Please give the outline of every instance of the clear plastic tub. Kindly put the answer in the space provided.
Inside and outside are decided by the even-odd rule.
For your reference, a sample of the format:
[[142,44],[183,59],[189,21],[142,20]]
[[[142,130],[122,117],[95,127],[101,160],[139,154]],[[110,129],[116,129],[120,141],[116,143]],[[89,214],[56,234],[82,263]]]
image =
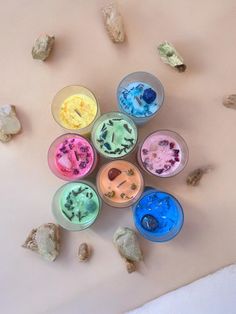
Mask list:
[[80,181],[76,182],[71,182],[64,185],[57,190],[53,198],[52,205],[52,211],[57,223],[65,229],[72,231],[80,231],[85,229],[89,227],[94,223],[97,218],[101,208],[102,203],[94,185],[92,183],[85,181]]
[[118,86],[117,91],[117,98],[119,110],[124,113],[130,116],[137,125],[141,125],[146,123],[156,116],[163,104],[164,100],[164,89],[160,81],[153,75],[149,73],[145,72],[135,72],[129,74],[122,79]]
[[98,162],[98,158],[97,153],[95,149],[91,143],[87,139],[80,135],[71,133],[67,133],[55,139],[51,145],[48,152],[48,163],[49,167],[54,174],[62,180],[71,181],[79,180],[88,176],[93,172]]
[[100,195],[104,202],[111,206],[121,208],[130,206],[137,202],[143,191],[144,187],[144,183],[142,175],[138,168],[133,164],[127,161],[121,160],[116,160],[103,165],[97,175],[97,188]]
[[134,122],[126,115],[122,113],[118,112],[111,112],[104,114],[98,118],[94,125],[92,130],[91,137],[93,144],[99,153],[104,157],[110,159],[122,159],[130,155],[135,149],[137,144],[138,138],[138,133],[137,128]]
[[94,94],[87,88],[82,86],[73,85],[65,87],[58,92],[55,96],[52,102],[51,108],[53,117],[58,124],[62,127],[68,131],[74,132],[86,136],[90,136],[91,130],[93,125],[96,120],[100,115],[100,109],[99,104]]
[[168,130],[158,130],[148,135],[141,143],[138,150],[137,155],[137,159],[140,167],[148,173],[158,177],[171,177],[181,172],[185,167],[188,161],[189,154],[187,145],[185,141],[178,133]]

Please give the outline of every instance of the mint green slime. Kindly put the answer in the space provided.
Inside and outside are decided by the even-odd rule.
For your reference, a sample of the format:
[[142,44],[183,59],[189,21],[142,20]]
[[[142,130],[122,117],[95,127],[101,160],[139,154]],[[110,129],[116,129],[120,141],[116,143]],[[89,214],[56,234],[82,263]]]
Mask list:
[[66,219],[72,223],[77,224],[87,224],[94,221],[97,216],[99,212],[100,205],[100,201],[96,193],[93,188],[86,184],[78,182],[75,182],[65,186],[64,190],[62,192],[60,200],[60,208],[63,215]]
[[94,130],[92,134],[92,139],[94,144],[98,151],[106,157],[113,158],[119,158],[124,156],[131,152],[135,146],[137,141],[137,130],[135,125],[132,120],[123,114],[114,112],[113,113],[109,113],[102,116],[98,119],[94,126]]

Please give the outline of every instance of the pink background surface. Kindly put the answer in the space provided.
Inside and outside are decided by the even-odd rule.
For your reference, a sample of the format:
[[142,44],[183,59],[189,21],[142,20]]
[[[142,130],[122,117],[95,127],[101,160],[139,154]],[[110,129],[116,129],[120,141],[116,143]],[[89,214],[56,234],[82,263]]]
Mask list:
[[[133,0],[119,1],[125,23],[128,39],[125,45],[115,45],[107,38],[99,8],[106,1],[78,0],[9,0],[1,3],[0,18],[0,59],[1,81],[0,104],[10,103],[16,105],[23,125],[23,133],[8,144],[1,144],[0,182],[1,194],[1,209],[0,244],[1,248],[0,289],[1,313],[8,314],[63,313],[69,303],[75,304],[76,313],[118,314],[235,261],[236,219],[235,199],[236,155],[235,137],[236,131],[236,111],[222,107],[222,96],[235,92],[236,19],[236,8],[233,0],[222,1],[206,0],[195,1]],[[178,132],[186,139],[190,150],[190,162],[183,173],[171,179],[156,179],[146,176],[146,182],[174,194],[184,206],[186,220],[182,231],[178,237],[169,243],[157,244],[140,239],[146,259],[135,274],[127,275],[123,261],[114,248],[110,239],[118,226],[133,226],[131,210],[104,208],[98,220],[91,230],[78,233],[62,232],[62,253],[54,263],[47,263],[34,253],[20,248],[29,231],[40,224],[53,221],[51,210],[51,200],[54,193],[64,182],[55,177],[48,169],[46,156],[49,144],[64,131],[54,122],[50,112],[50,103],[56,92],[66,85],[81,84],[89,87],[98,97],[103,112],[116,108],[116,88],[123,75],[136,70],[148,71],[157,76],[164,85],[166,94],[165,103],[157,118],[140,130],[140,139],[155,129],[168,128]],[[186,73],[179,74],[160,61],[156,49],[157,44],[166,39],[173,42],[184,57],[188,66]],[[45,63],[31,59],[31,48],[35,39],[42,31],[56,36],[55,49],[50,59]],[[199,188],[186,187],[185,180],[187,174],[192,168],[211,163],[216,169],[204,178]],[[94,249],[93,257],[88,264],[78,263],[77,250],[82,240],[90,243]]]

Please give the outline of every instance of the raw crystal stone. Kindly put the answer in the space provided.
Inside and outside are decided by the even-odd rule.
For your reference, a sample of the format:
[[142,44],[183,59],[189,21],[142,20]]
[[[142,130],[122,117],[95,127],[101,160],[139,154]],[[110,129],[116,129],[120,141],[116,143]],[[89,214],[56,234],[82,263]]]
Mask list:
[[56,225],[52,223],[47,223],[49,224],[44,224],[35,229],[32,230],[23,245],[24,248],[27,248],[38,253],[39,254],[45,259],[49,261],[54,261],[59,254],[60,245],[59,238],[59,226]]
[[89,199],[88,201],[87,199],[85,206],[86,206],[86,210],[91,213],[95,211],[97,209],[97,205],[95,201],[91,199]]
[[110,181],[114,181],[113,180],[122,173],[121,172],[119,169],[115,168],[111,168],[108,173],[108,177]]
[[135,231],[129,228],[125,227],[119,227],[115,233],[113,237],[113,242],[114,244],[117,248],[122,257],[126,258],[130,261],[137,262],[143,260],[143,255],[141,251]]
[[21,129],[21,125],[19,120],[16,115],[16,113],[15,106],[11,105],[4,105],[0,107],[0,140],[3,142],[7,142],[11,140],[12,136],[20,132]]
[[34,59],[38,59],[44,61],[48,58],[51,52],[55,41],[55,37],[54,36],[50,37],[50,36],[46,34],[42,34],[44,35],[39,36],[35,42],[35,43],[32,49],[32,55]]
[[144,229],[148,231],[154,231],[156,230],[158,226],[158,222],[156,218],[153,216],[149,214],[145,215],[144,215],[141,221],[141,224]]
[[143,95],[143,99],[147,104],[151,104],[155,100],[157,95],[155,91],[151,88],[147,88],[149,89],[145,89]]
[[176,69],[180,72],[184,72],[186,70],[186,66],[183,59],[179,54],[175,48],[172,44],[166,41],[165,41],[158,46],[158,51],[162,61],[167,64],[168,64]]
[[124,42],[125,38],[125,34],[122,17],[119,12],[115,3],[112,3],[102,8],[102,12],[103,12],[105,26],[108,33],[111,39],[114,43],[120,43]]
[[68,157],[68,155],[64,155],[58,159],[58,161],[59,165],[60,165],[64,168],[68,170],[71,170],[72,164]]

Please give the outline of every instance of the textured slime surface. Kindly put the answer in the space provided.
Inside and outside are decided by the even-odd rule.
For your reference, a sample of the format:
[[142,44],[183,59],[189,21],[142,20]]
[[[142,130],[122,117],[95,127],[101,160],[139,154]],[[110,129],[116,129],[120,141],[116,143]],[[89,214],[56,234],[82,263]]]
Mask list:
[[181,148],[177,142],[170,136],[153,133],[145,140],[142,146],[141,151],[141,160],[144,167],[152,173],[158,176],[167,176],[174,172],[181,164],[182,156]]
[[95,135],[95,139],[94,143],[98,150],[106,156],[113,158],[118,158],[123,156],[129,153],[133,149],[136,144],[137,140],[137,133],[136,129],[130,122],[125,119],[121,118],[120,115],[115,115],[107,118],[107,119],[102,121],[97,127]]
[[155,90],[148,84],[141,82],[133,82],[129,84],[128,83],[127,87],[122,89],[119,95],[120,106],[126,113],[135,117],[148,117],[154,114],[161,107],[158,103],[157,94]]
[[98,197],[95,191],[91,187],[84,183],[80,182],[76,182],[70,184],[66,186],[61,195],[60,204],[60,208],[64,217],[72,223],[77,224],[86,224],[92,221],[97,217],[99,210],[100,205]]
[[73,136],[65,139],[60,143],[59,143],[55,150],[55,163],[57,171],[66,178],[73,180],[74,179],[78,179],[83,177],[88,174],[93,166],[94,160],[94,152],[92,147],[88,141],[84,138],[79,136]]
[[83,94],[78,94],[68,97],[63,103],[59,111],[59,115],[60,121],[62,125],[63,126],[68,129],[79,129],[84,128],[91,124],[95,118],[97,113],[97,103],[91,98]]
[[179,205],[174,198],[170,195],[163,192],[155,191],[148,194],[141,198],[136,206],[135,213],[135,218],[136,222],[141,230],[147,231],[158,237],[167,234],[174,228],[179,224],[182,219],[181,213],[179,209]]

